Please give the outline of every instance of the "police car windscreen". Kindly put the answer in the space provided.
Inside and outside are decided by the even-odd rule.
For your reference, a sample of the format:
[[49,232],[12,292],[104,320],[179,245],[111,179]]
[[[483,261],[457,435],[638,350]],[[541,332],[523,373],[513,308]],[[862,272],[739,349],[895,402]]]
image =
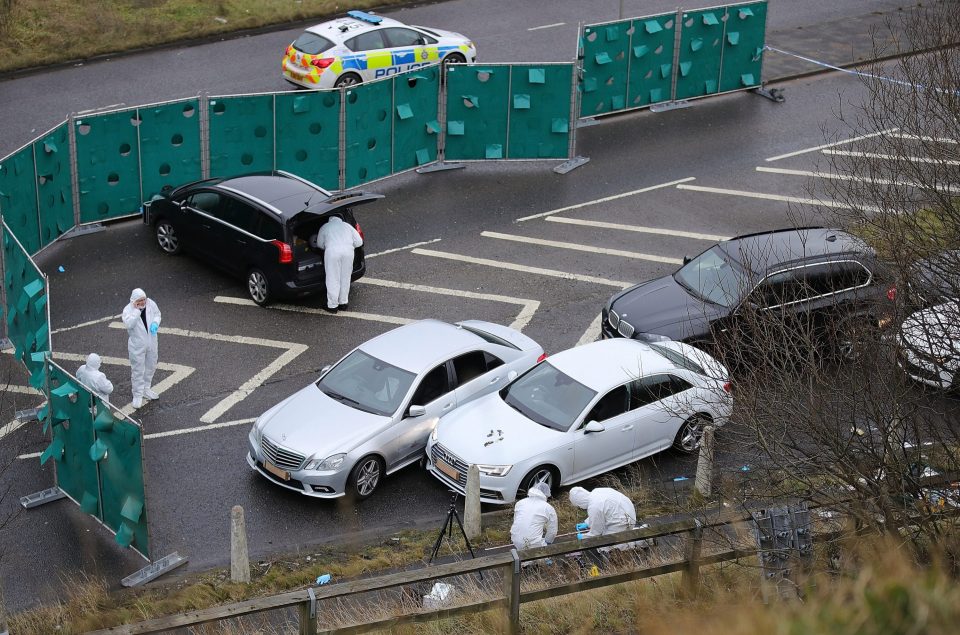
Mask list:
[[316,34],[309,32],[305,32],[298,37],[293,43],[293,47],[300,52],[305,54],[312,55],[320,54],[333,46],[331,42],[325,38]]

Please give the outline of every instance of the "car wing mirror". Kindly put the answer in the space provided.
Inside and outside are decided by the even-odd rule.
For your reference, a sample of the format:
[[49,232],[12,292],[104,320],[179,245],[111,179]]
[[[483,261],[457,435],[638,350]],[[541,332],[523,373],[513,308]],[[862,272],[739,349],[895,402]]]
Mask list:
[[411,405],[408,410],[407,416],[413,418],[424,416],[426,413],[426,408],[421,405]]
[[507,380],[511,382],[518,377],[518,373],[516,370],[512,370],[508,372],[507,376]]
[[689,255],[685,255],[683,258],[683,265],[685,265],[691,262],[693,260],[692,259]]
[[186,200],[179,202],[179,209],[184,212],[186,212],[190,211],[190,209],[187,201]]
[[585,426],[584,430],[585,434],[604,432],[605,428],[602,424],[596,421],[591,421]]
[[324,375],[331,370],[332,366],[333,365],[325,365],[320,371],[322,375]]

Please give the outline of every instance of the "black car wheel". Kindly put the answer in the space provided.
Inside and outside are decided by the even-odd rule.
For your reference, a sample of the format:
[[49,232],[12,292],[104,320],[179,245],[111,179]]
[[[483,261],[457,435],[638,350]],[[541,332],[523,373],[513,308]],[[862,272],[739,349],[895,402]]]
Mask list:
[[372,495],[377,488],[384,473],[383,461],[378,457],[371,455],[363,458],[356,464],[351,472],[348,483],[348,493],[356,500],[364,500]]
[[157,243],[161,250],[170,255],[174,255],[180,253],[180,243],[175,229],[171,223],[165,219],[160,219],[155,226],[155,232]]
[[271,298],[271,293],[270,286],[267,276],[260,270],[255,268],[248,271],[247,282],[247,286],[248,292],[252,300],[259,306],[264,306],[268,304]]
[[526,495],[529,488],[538,483],[544,483],[550,487],[552,492],[554,488],[554,484],[559,482],[555,475],[554,470],[550,467],[546,465],[542,465],[535,468],[528,473],[521,481],[517,492],[517,496]]
[[699,450],[703,435],[704,427],[710,423],[710,419],[706,415],[696,414],[686,420],[679,430],[676,436],[673,444],[674,448],[683,453],[690,454]]
[[360,76],[354,73],[345,73],[338,78],[334,84],[334,88],[348,87],[358,85],[363,81]]
[[849,316],[841,322],[834,336],[834,354],[840,363],[845,363],[855,362],[861,358],[876,335],[875,323],[873,319],[868,316]]
[[462,64],[466,63],[466,59],[463,54],[454,52],[447,55],[443,60],[443,65],[458,64]]

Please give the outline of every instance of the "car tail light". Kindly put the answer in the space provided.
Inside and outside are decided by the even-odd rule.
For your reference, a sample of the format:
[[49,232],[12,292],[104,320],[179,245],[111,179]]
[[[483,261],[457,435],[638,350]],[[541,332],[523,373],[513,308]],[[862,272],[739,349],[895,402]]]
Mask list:
[[271,243],[277,247],[279,251],[279,258],[278,262],[281,264],[287,264],[293,262],[293,254],[290,245],[279,240],[272,240]]
[[320,69],[324,69],[328,67],[335,61],[334,58],[315,58],[310,61],[311,65]]
[[354,227],[360,236],[363,241],[365,239],[363,231],[359,223],[355,223]]
[[728,381],[727,381],[723,384],[723,388],[724,392],[729,394],[732,393],[732,382]]
[[887,290],[886,295],[887,299],[892,302],[896,300],[897,294],[897,289],[894,285]]
[[547,359],[548,355],[545,353],[543,353],[538,357],[537,362],[538,363],[542,362]]

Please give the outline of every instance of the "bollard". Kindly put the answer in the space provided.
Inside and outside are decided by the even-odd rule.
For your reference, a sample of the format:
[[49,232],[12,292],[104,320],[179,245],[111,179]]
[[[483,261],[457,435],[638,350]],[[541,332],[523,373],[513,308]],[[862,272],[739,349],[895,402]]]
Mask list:
[[708,425],[704,429],[699,452],[695,482],[696,491],[704,497],[710,497],[712,490],[713,470],[714,448],[714,426]]
[[477,465],[470,465],[468,471],[465,492],[464,523],[464,531],[468,540],[475,540],[480,536],[481,530],[481,510],[480,499],[479,470]]
[[250,572],[247,540],[245,528],[244,511],[242,507],[238,505],[232,508],[231,515],[231,582],[250,583]]

